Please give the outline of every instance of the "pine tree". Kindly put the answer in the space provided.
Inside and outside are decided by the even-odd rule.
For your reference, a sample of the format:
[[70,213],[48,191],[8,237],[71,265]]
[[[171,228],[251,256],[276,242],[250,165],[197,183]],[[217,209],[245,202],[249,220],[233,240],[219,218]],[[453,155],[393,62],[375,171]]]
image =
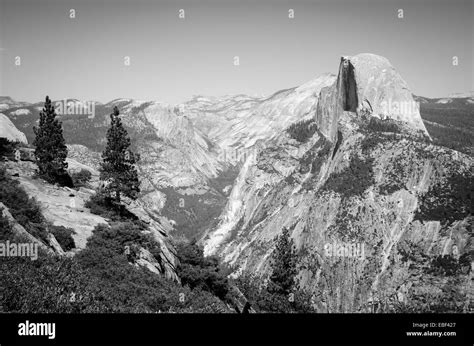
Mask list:
[[108,183],[105,188],[105,192],[113,193],[116,202],[119,203],[121,198],[121,194],[133,199],[136,199],[139,192],[139,182],[137,170],[135,166],[136,162],[139,158],[138,154],[135,154],[129,150],[131,142],[127,132],[123,125],[119,116],[119,110],[115,106],[113,112],[110,116],[111,122],[110,127],[107,132],[107,145],[102,155],[103,160],[100,172],[100,179]]
[[64,185],[72,186],[71,180],[67,173],[66,169],[68,165],[66,161],[68,150],[63,136],[62,123],[56,117],[54,106],[52,106],[51,101],[47,95],[46,100],[42,112],[40,112],[39,126],[34,128],[34,132],[36,136],[33,143],[35,146],[35,155],[39,173],[40,177],[41,176],[51,183],[58,182]]
[[284,228],[282,234],[276,239],[276,247],[272,255],[272,260],[271,265],[272,269],[272,273],[270,277],[271,284],[270,291],[275,291],[280,294],[287,295],[292,291],[295,285],[295,281],[297,272],[297,267],[296,248],[287,228]]

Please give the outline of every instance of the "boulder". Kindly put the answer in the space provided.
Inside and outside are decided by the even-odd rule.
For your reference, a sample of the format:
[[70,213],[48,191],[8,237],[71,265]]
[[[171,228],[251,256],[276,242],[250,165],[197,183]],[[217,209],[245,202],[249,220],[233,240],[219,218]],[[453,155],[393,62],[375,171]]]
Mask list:
[[144,267],[148,269],[152,272],[160,275],[164,273],[160,264],[148,250],[142,247],[140,247],[138,253],[138,258],[133,262],[137,266]]
[[48,233],[48,237],[49,245],[53,248],[56,253],[62,256],[65,255],[65,251],[63,250],[61,246],[58,242],[54,235],[50,233]]

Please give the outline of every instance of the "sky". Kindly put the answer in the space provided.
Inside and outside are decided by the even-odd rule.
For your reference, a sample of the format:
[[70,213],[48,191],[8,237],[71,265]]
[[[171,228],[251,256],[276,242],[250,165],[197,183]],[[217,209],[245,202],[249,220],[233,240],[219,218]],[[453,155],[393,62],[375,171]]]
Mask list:
[[[174,104],[186,101],[194,95],[216,96],[230,94],[268,95],[280,90],[300,85],[324,73],[337,73],[340,56],[367,52],[385,56],[406,80],[413,93],[428,97],[442,97],[453,93],[474,90],[474,16],[472,0],[291,0],[157,0],[0,0],[0,94],[20,101],[39,102],[48,94],[52,99],[77,99],[107,102],[117,98],[128,98],[159,101]],[[403,18],[399,18],[399,9],[403,9]],[[180,9],[184,10],[184,19],[180,17]],[[294,18],[290,18],[290,9],[294,10]],[[71,9],[75,11],[73,19]]]

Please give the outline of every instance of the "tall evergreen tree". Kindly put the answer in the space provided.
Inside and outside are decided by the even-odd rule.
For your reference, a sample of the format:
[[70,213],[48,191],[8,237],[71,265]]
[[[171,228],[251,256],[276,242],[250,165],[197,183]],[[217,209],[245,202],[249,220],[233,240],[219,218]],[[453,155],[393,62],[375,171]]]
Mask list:
[[139,158],[138,154],[134,154],[129,148],[131,143],[129,136],[121,121],[118,108],[114,107],[113,113],[110,116],[111,122],[110,127],[107,132],[107,145],[102,155],[103,160],[100,172],[100,179],[108,182],[105,188],[106,191],[114,194],[115,201],[119,203],[121,198],[121,194],[133,199],[136,199],[139,192],[139,182],[137,170],[135,166],[136,162]]
[[35,152],[39,174],[51,183],[58,182],[64,185],[72,185],[66,177],[69,177],[66,170],[68,166],[66,160],[68,152],[63,135],[62,124],[56,117],[54,106],[52,106],[51,101],[47,95],[44,107],[40,113],[39,126],[34,128],[34,132],[36,136],[33,143],[36,147]]
[[276,239],[276,247],[272,255],[272,259],[271,263],[272,271],[270,278],[271,283],[270,287],[270,291],[275,291],[282,294],[287,295],[292,291],[295,285],[295,281],[297,272],[297,265],[296,248],[287,228],[284,228],[282,234]]

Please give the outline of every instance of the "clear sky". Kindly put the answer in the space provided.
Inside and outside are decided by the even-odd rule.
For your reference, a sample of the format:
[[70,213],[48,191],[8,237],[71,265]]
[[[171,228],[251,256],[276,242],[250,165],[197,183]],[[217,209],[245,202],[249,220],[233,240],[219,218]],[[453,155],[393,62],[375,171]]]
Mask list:
[[[415,94],[431,97],[446,96],[451,93],[474,90],[473,0],[333,0],[329,1],[307,0],[173,0],[0,0],[0,95],[7,95],[19,100],[33,102],[43,100],[47,94],[54,99],[73,98],[106,102],[121,97],[177,103],[196,95],[218,95],[242,93],[252,95],[268,94],[302,84],[325,72],[337,73],[340,56],[369,52],[387,57],[403,76]],[[179,9],[185,9],[185,19],[179,19]],[[21,57],[21,66],[14,65],[16,56]],[[235,56],[239,57],[240,66],[233,65]],[[458,56],[458,66],[453,66],[453,56]],[[289,18],[289,9],[294,9],[294,19]],[[403,9],[403,19],[398,18],[398,9]],[[126,56],[130,57],[130,66],[124,65]],[[75,18],[70,18],[70,9],[75,9]]]

